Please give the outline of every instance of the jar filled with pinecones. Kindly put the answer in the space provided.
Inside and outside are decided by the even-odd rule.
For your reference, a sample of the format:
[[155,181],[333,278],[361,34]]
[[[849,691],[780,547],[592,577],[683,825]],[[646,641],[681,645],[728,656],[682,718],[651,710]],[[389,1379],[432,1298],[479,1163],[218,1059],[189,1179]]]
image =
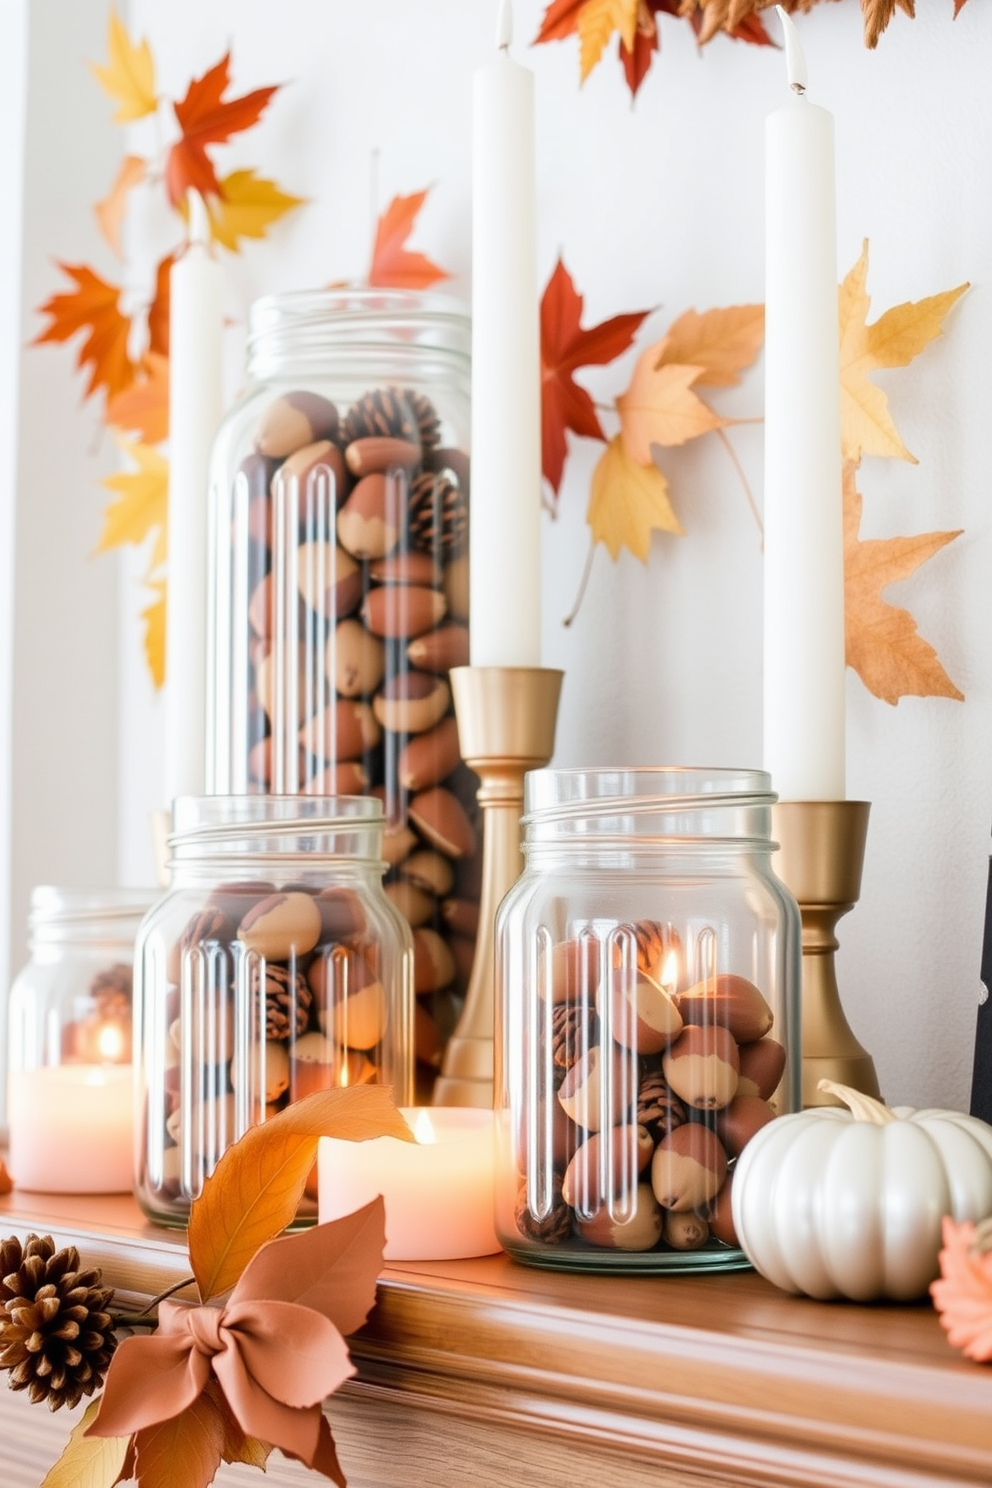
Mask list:
[[481,866],[475,777],[462,762],[447,672],[468,662],[469,320],[463,306],[434,292],[346,288],[268,297],[250,310],[246,392],[219,430],[212,461],[208,791],[220,794],[366,794],[381,800],[385,816],[386,893],[414,931],[418,1094],[428,1098],[447,1038],[457,1021],[474,954]]
[[[140,1135],[137,1147],[136,1197],[147,1214],[161,1223],[185,1224],[191,1204],[225,1150],[249,1129],[314,1091],[372,1082],[390,1086],[397,1105],[413,1103],[413,945],[409,926],[383,891],[383,805],[372,796],[244,796],[179,798],[173,803],[169,889],[144,920],[135,947],[135,1038]],[[299,1218],[316,1217],[315,1180]]]
[[28,921],[28,960],[12,983],[9,1000],[7,1105],[10,1134],[9,1168],[17,1187],[42,1192],[129,1192],[132,1181],[132,982],[134,943],[141,920],[157,896],[153,889],[80,890],[41,885],[33,890]]
[[737,1158],[757,1129],[800,1104],[799,999],[801,929],[798,906],[772,869],[770,778],[760,770],[657,769],[535,770],[525,780],[525,870],[503,900],[497,916],[496,1000],[497,1236],[510,1255],[534,1265],[593,1271],[725,1270],[748,1264],[734,1230],[732,1195]]

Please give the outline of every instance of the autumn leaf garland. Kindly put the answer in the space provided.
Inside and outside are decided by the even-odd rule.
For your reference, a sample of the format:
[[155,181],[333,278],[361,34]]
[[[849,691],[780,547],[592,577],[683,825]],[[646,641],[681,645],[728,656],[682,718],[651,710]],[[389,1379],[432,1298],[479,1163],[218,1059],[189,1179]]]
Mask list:
[[[732,386],[756,359],[763,341],[764,311],[758,304],[682,314],[661,338],[640,352],[628,387],[614,401],[620,431],[611,437],[603,431],[599,410],[574,377],[579,368],[611,362],[629,348],[647,312],[615,317],[589,329],[581,326],[583,300],[560,260],[543,296],[541,316],[543,467],[556,513],[566,454],[566,432],[602,441],[606,446],[592,474],[586,519],[590,529],[590,556],[580,587],[580,601],[596,546],[601,543],[615,561],[623,547],[646,563],[653,532],[684,533],[661,464],[664,450],[712,432],[726,441],[725,430],[735,422],[719,415],[700,395],[699,389]],[[915,461],[896,430],[884,391],[870,379],[875,371],[906,366],[942,333],[946,317],[967,286],[894,307],[869,323],[868,244],[840,287],[839,300],[845,564],[846,660],[874,696],[892,704],[907,695],[963,698],[909,612],[882,597],[888,586],[908,576],[960,534],[954,530],[870,540],[860,537],[862,502],[856,479],[863,454]]]

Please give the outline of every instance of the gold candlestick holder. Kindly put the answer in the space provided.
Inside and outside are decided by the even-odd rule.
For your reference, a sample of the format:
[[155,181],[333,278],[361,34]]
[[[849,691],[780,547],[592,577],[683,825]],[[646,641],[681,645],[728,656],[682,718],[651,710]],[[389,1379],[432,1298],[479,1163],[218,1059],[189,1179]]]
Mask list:
[[471,973],[461,1017],[448,1043],[433,1095],[434,1104],[492,1108],[494,1067],[495,917],[499,904],[521,872],[520,835],[524,773],[547,764],[553,753],[558,704],[563,672],[544,668],[467,666],[451,669],[450,676],[463,760],[481,777],[477,798],[483,813],[483,848],[480,920]]
[[817,802],[780,802],[772,808],[773,835],[781,847],[772,862],[776,872],[798,901],[802,923],[802,1098],[804,1107],[838,1104],[836,1100],[818,1089],[818,1082],[825,1078],[880,1098],[874,1062],[850,1029],[840,1001],[834,955],[839,943],[834,930],[837,922],[859,899],[870,804],[856,801]]

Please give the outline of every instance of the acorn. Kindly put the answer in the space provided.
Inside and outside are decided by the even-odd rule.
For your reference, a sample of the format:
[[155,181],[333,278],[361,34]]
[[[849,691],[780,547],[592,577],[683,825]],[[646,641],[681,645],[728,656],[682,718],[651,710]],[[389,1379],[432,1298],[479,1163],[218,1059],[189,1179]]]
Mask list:
[[702,1026],[687,1025],[677,1039],[665,1053],[662,1062],[663,1072],[671,1090],[689,1105],[700,1110],[720,1109],[730,1103],[737,1089],[739,1074],[739,1057],[738,1046],[727,1029],[717,1025]]
[[657,1245],[662,1235],[662,1215],[650,1186],[641,1183],[633,1192],[633,1203],[616,1208],[612,1217],[605,1203],[591,1219],[578,1221],[579,1234],[588,1243],[630,1252],[648,1251]]
[[733,1220],[732,1209],[732,1187],[734,1179],[734,1172],[731,1168],[721,1189],[706,1210],[706,1215],[710,1230],[714,1238],[729,1246],[740,1246]]
[[577,1148],[564,1174],[562,1190],[565,1201],[576,1210],[579,1218],[590,1217],[610,1198],[618,1199],[635,1188],[638,1175],[646,1168],[653,1156],[654,1144],[645,1128],[632,1124],[623,1124],[589,1135]]
[[718,1112],[716,1120],[716,1130],[730,1157],[739,1156],[745,1145],[755,1133],[775,1117],[774,1111],[768,1102],[755,1095],[740,1093],[740,1089],[729,1104]]
[[664,1210],[662,1237],[671,1248],[682,1251],[691,1251],[701,1248],[709,1238],[709,1226],[706,1220],[691,1211],[676,1211]]
[[643,1055],[658,1053],[669,1046],[681,1032],[683,1024],[675,1001],[661,985],[638,967],[628,966],[611,970],[605,994],[602,987],[599,993],[599,1011],[605,1027],[610,1029],[613,1039],[624,1047]]
[[680,1212],[703,1208],[719,1191],[727,1173],[727,1156],[716,1135],[704,1125],[695,1122],[682,1125],[665,1137],[655,1151],[651,1168],[651,1184],[657,1200],[664,1208]]
[[738,1091],[743,1094],[756,1095],[770,1102],[785,1070],[786,1050],[782,1044],[773,1038],[767,1036],[754,1042],[742,1044],[739,1049],[740,1069]]
[[697,983],[679,995],[678,1006],[685,1024],[704,1025],[714,1024],[727,1028],[738,1044],[761,1039],[771,1029],[774,1019],[772,1010],[757,986],[746,978],[731,974],[721,974]]
[[599,1045],[594,1045],[584,1051],[568,1070],[558,1091],[558,1100],[568,1116],[586,1131],[598,1131],[603,1127],[615,1126],[623,1119],[636,1097],[636,1070],[631,1080],[624,1077],[629,1073],[618,1050],[607,1056]]
[[549,956],[542,953],[539,964],[538,991],[543,998],[554,1003],[585,1000],[590,1006],[594,1005],[600,978],[600,949],[598,940],[589,934],[553,944]]

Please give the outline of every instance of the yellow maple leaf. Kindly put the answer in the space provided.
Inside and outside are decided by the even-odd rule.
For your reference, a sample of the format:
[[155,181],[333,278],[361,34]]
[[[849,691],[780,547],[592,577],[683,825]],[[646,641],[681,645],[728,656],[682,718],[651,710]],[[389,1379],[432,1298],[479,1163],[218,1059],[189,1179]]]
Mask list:
[[122,161],[113,185],[107,196],[95,205],[94,212],[100,231],[117,257],[121,257],[120,231],[125,215],[128,196],[131,190],[146,177],[146,161],[139,156],[126,155]]
[[86,1435],[99,1410],[99,1400],[93,1400],[73,1427],[66,1445],[60,1457],[45,1477],[39,1488],[80,1488],[80,1485],[117,1483],[125,1461],[130,1437],[101,1438]]
[[608,444],[593,473],[586,519],[591,529],[594,542],[603,542],[615,561],[624,545],[643,562],[648,558],[652,530],[659,530],[681,535],[683,530],[668,498],[668,484],[662,472],[652,463],[646,467],[631,459],[625,449],[621,436],[615,436]]
[[213,238],[232,252],[238,251],[238,238],[262,239],[269,227],[282,216],[305,201],[282,191],[275,182],[259,177],[251,168],[233,172],[220,182],[221,196],[208,196],[207,204]]
[[166,581],[161,579],[147,581],[150,587],[157,595],[141,613],[141,619],[144,623],[144,648],[146,661],[155,688],[161,688],[165,679],[166,603]]
[[578,12],[577,25],[580,42],[580,82],[584,82],[599,60],[614,31],[618,31],[622,42],[628,51],[633,51],[638,15],[638,0],[587,0]]
[[914,617],[907,611],[883,600],[881,592],[891,584],[905,578],[961,533],[957,531],[931,532],[908,537],[863,540],[859,536],[863,502],[856,486],[857,462],[845,461],[843,485],[845,565],[845,630],[846,660],[872,694],[893,705],[903,696],[940,696],[963,700],[963,695],[945,672],[934,648],[919,635]]
[[865,289],[868,269],[868,242],[866,238],[860,258],[839,287],[842,450],[845,459],[858,460],[864,454],[900,458],[917,463],[900,438],[891,417],[885,392],[869,380],[869,373],[880,369],[906,366],[942,332],[944,318],[969,285],[965,283],[949,291],[892,308],[871,325],[866,324],[871,300]]
[[117,441],[124,452],[137,463],[137,470],[119,472],[105,478],[101,483],[119,497],[104,510],[104,528],[95,551],[99,553],[127,544],[141,545],[157,528],[157,536],[150,561],[153,568],[164,562],[165,554],[168,490],[168,461],[156,450],[147,445],[122,439]]
[[676,446],[704,433],[724,427],[727,421],[719,417],[692,389],[706,370],[700,366],[673,364],[667,359],[667,338],[645,349],[638,359],[629,389],[615,400],[621,423],[621,436],[626,454],[631,461],[643,467],[652,464],[651,445]]
[[755,361],[763,343],[765,317],[763,304],[756,304],[715,309],[700,313],[689,309],[671,325],[662,344],[664,362],[701,368],[698,383],[711,386],[732,386],[740,382],[740,373]]
[[111,9],[108,25],[108,62],[106,66],[94,63],[89,64],[106,95],[120,103],[113,122],[124,123],[131,122],[156,112],[158,104],[155,88],[154,63],[147,40],[142,40],[136,47],[131,41],[126,29],[115,12]]
[[112,427],[140,435],[141,444],[151,445],[160,443],[166,439],[168,432],[169,406],[169,359],[157,352],[149,352],[143,365],[144,375],[108,401],[105,420]]

